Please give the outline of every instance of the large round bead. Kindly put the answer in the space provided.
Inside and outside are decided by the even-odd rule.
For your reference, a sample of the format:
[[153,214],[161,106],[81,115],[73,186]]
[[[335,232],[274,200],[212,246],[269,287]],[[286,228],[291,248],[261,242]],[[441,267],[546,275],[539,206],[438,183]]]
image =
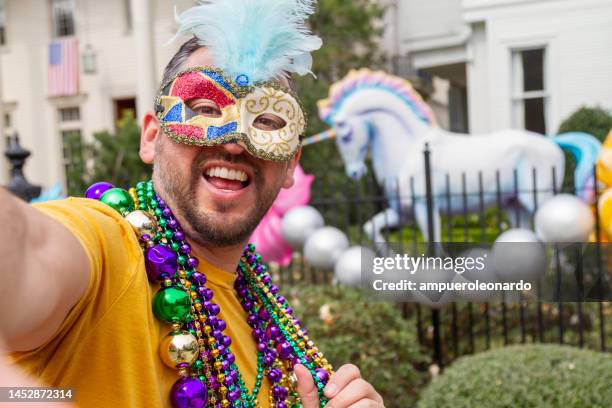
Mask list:
[[322,383],[326,384],[329,379],[329,375],[327,371],[321,368],[316,368],[315,370],[316,376]]
[[148,213],[140,210],[135,210],[137,211],[130,212],[125,218],[130,224],[139,237],[146,234],[153,236],[157,233],[157,223],[155,217]]
[[175,408],[204,408],[208,401],[208,391],[206,385],[198,379],[193,377],[186,377],[178,380],[172,387],[170,395],[172,406]]
[[88,187],[85,193],[85,197],[91,199],[99,200],[104,193],[110,189],[114,188],[113,184],[106,182],[97,182]]
[[171,333],[163,339],[160,345],[160,356],[163,362],[171,368],[176,368],[177,365],[181,363],[186,363],[190,365],[197,359],[199,350],[197,338],[186,330],[181,333]]
[[145,254],[145,263],[148,279],[153,283],[162,278],[162,273],[170,277],[176,273],[178,266],[178,262],[176,254],[167,246],[163,245],[154,245],[154,246],[146,249]]
[[125,190],[120,188],[112,188],[108,190],[101,196],[100,201],[110,206],[120,213],[120,214],[125,215],[135,210],[135,205],[133,200],[129,193]]
[[175,287],[169,287],[161,289],[157,292],[153,300],[153,311],[156,317],[166,322],[171,323],[184,321],[189,314],[190,308],[190,302],[189,295],[182,289]]

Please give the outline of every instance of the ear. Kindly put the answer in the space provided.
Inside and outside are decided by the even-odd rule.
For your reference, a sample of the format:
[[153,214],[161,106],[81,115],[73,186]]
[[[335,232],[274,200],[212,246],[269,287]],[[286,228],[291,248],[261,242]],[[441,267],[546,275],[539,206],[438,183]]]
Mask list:
[[294,183],[294,173],[295,169],[299,162],[301,155],[301,146],[295,154],[288,163],[286,170],[285,177],[282,188],[287,189],[292,187]]
[[155,114],[151,110],[145,114],[141,131],[140,146],[139,154],[142,161],[148,164],[152,164],[153,162],[155,151],[155,144],[159,130],[159,123]]

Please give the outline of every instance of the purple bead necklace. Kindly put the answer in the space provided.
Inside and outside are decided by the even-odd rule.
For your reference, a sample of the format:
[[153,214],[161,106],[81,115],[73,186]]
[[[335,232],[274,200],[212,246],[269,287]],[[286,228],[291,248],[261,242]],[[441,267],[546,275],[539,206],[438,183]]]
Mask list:
[[269,406],[277,408],[301,407],[292,368],[297,364],[301,364],[308,368],[315,380],[322,406],[326,404],[323,389],[333,368],[310,339],[284,297],[280,295],[253,244],[246,245],[237,269],[237,275],[234,285],[239,300],[247,315],[247,322],[252,328],[252,335],[257,344],[257,371],[255,385],[250,392],[245,385],[230,348],[232,341],[224,332],[227,323],[219,317],[220,307],[213,300],[213,291],[206,286],[206,275],[197,269],[198,259],[192,255],[184,233],[169,207],[154,191],[153,182],[140,182],[128,192],[106,183],[96,183],[87,190],[86,196],[106,203],[121,213],[137,232],[144,250],[147,274],[150,282],[159,282],[161,287],[153,299],[153,313],[160,319],[172,325],[172,330],[160,344],[160,356],[166,365],[178,370],[180,378],[172,387],[170,398],[173,406],[182,408],[219,407],[255,408],[261,406],[257,398],[263,379],[267,378],[270,384]]

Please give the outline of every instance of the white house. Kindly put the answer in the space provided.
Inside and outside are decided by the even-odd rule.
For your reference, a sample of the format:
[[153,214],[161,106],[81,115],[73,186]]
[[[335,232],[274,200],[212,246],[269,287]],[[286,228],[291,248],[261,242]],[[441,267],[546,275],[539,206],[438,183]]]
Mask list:
[[[165,65],[180,45],[181,41],[166,45],[176,31],[173,6],[175,2],[181,10],[193,4],[193,0],[0,0],[0,86],[5,132],[18,131],[22,146],[32,151],[32,158],[26,163],[26,177],[33,183],[48,187],[57,182],[65,183],[65,166],[69,165],[71,152],[64,149],[63,140],[76,135],[90,140],[94,131],[114,130],[116,121],[125,109],[137,110],[139,116],[147,109],[152,109],[154,97]],[[79,89],[75,95],[50,97],[48,75],[50,60],[50,45],[54,40],[76,38],[79,50]],[[0,185],[7,182],[7,162],[0,158]],[[3,139],[0,143],[0,151],[4,151],[5,144]]]
[[[400,57],[401,73],[418,72],[433,77],[433,93],[428,97],[441,124],[453,130],[480,133],[508,127],[532,129],[544,133],[555,133],[561,120],[582,105],[599,105],[612,110],[612,0],[380,0],[390,5],[386,18],[384,46],[390,54]],[[90,140],[94,131],[113,130],[122,111],[133,108],[140,116],[151,107],[163,68],[182,41],[165,45],[174,33],[173,3],[181,10],[193,4],[195,0],[0,0],[0,119],[0,126],[19,133],[22,145],[34,154],[26,166],[26,176],[31,182],[48,187],[57,182],[65,183],[65,173],[73,155],[63,142],[75,137]],[[48,75],[51,43],[76,38],[79,51],[79,91],[69,96],[50,96]],[[8,180],[6,159],[0,158],[0,186]],[[5,149],[0,138],[0,152]]]
[[391,27],[399,28],[387,30],[386,43],[388,48],[407,58],[413,69],[423,71],[448,81],[448,119],[439,121],[454,130],[481,133],[503,128],[525,128],[542,133],[555,133],[562,120],[582,105],[599,105],[612,111],[612,0],[442,0],[428,1],[392,0],[387,21]]

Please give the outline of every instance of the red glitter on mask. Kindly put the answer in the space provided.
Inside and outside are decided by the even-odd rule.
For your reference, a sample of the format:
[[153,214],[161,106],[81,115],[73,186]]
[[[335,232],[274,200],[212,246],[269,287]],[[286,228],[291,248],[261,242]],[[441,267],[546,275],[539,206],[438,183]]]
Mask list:
[[171,92],[171,96],[175,96],[179,97],[185,101],[198,98],[211,100],[217,104],[221,108],[235,104],[235,100],[227,96],[213,80],[198,72],[188,72],[178,77],[173,84]]
[[196,126],[188,125],[176,124],[172,124],[168,125],[168,129],[177,135],[183,137],[185,137],[196,140],[205,139],[204,129]]

